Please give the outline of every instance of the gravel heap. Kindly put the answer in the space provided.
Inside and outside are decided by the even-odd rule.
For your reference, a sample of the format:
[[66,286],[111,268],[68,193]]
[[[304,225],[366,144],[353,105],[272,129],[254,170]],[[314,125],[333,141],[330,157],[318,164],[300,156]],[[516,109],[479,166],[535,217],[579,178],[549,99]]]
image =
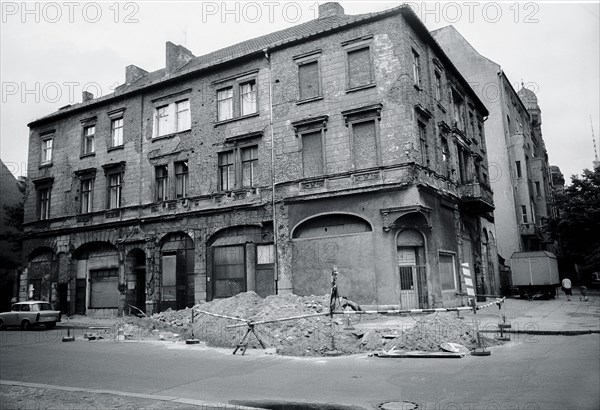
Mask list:
[[[342,354],[349,354],[391,349],[413,351],[440,351],[439,344],[443,342],[452,342],[461,344],[468,348],[475,348],[477,340],[473,326],[451,313],[438,313],[417,317],[412,326],[399,327],[389,325],[390,315],[362,315],[350,316],[353,323],[370,322],[368,329],[362,330],[359,323],[355,329],[347,329],[346,319],[339,314],[331,318],[327,314],[329,307],[329,295],[316,296],[274,295],[263,298],[251,291],[228,298],[197,304],[194,309],[237,318],[258,321],[321,313],[324,315],[301,319],[256,325],[254,329],[266,346],[275,348],[278,354],[296,356],[317,356],[335,351]],[[169,310],[153,315],[149,318],[137,319],[134,324],[140,328],[140,333],[163,339],[185,339],[193,336],[211,346],[233,348],[240,342],[249,327],[226,328],[230,325],[244,324],[244,321],[215,317],[197,312],[192,326],[192,309],[187,308],[179,311]],[[251,333],[248,339],[248,348],[260,348],[260,344]],[[497,343],[494,339],[484,338],[484,343],[489,346]],[[380,327],[376,325],[378,321],[387,322]]]

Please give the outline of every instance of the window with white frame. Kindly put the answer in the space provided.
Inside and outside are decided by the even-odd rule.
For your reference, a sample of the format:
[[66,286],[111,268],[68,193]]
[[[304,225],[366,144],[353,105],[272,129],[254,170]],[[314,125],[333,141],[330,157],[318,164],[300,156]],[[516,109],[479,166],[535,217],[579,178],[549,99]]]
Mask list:
[[240,115],[242,116],[252,114],[257,112],[256,86],[256,82],[254,79],[240,84]]
[[82,150],[82,154],[85,155],[91,154],[95,152],[95,125],[91,125],[89,126],[84,126],[83,131]]
[[52,161],[53,141],[53,137],[48,137],[50,138],[44,138],[41,143],[41,163],[42,165],[46,164],[50,164]]
[[123,117],[117,118],[111,120],[111,147],[117,147],[123,145]]
[[242,175],[242,187],[254,187],[256,180],[256,175],[258,160],[258,147],[256,146],[241,148]]
[[191,127],[191,111],[189,99],[185,99],[173,103],[157,106],[155,110],[155,114],[153,136],[155,138],[189,130]]
[[187,130],[191,128],[190,102],[189,99],[176,102],[175,106],[176,110],[176,131],[179,132]]
[[234,150],[225,152],[219,153],[219,186],[221,191],[226,191],[234,189],[235,185],[235,177],[234,154]]
[[222,121],[227,120],[233,118],[233,87],[228,87],[217,91],[217,103],[218,117],[218,121]]

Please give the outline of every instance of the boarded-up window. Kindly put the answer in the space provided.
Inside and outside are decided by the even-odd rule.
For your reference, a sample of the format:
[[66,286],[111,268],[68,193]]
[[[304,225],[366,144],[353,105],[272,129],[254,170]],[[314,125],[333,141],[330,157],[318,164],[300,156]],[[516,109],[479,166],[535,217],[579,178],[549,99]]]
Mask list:
[[257,264],[274,264],[274,244],[267,244],[265,245],[257,245],[256,249],[257,251]]
[[295,229],[293,234],[293,238],[313,238],[353,234],[373,231],[370,225],[367,221],[354,215],[334,214],[329,214],[316,217],[304,222]]
[[353,152],[353,160],[355,169],[362,169],[377,166],[377,153],[376,130],[376,124],[375,120],[361,122],[352,124]]
[[456,289],[455,275],[454,256],[451,254],[439,253],[439,264],[440,278],[442,286],[442,290],[452,290]]
[[90,302],[91,308],[117,308],[119,304],[119,299],[120,293],[118,289],[118,269],[102,269],[98,270],[90,270],[91,288],[91,298]]
[[299,80],[300,100],[303,100],[313,98],[320,96],[319,69],[319,65],[318,61],[307,62],[298,66],[299,74]]
[[302,134],[302,155],[304,175],[306,177],[317,176],[323,174],[323,162],[322,139],[322,135],[321,131]]
[[214,247],[214,298],[221,298],[230,297],[242,292],[246,292],[245,263],[245,257],[244,246],[224,246],[224,247]]
[[349,89],[370,84],[372,83],[372,74],[370,50],[369,46],[362,48],[348,51],[348,85]]

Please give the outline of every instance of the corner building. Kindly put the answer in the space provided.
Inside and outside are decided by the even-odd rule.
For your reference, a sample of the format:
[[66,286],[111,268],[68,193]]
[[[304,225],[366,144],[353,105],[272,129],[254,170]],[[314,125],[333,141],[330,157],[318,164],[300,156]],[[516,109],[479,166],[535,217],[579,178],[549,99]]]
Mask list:
[[483,295],[498,281],[492,251],[484,239],[486,226],[493,223],[493,198],[484,175],[488,175],[483,123],[488,111],[408,6],[362,15],[346,15],[339,3],[320,4],[318,19],[198,57],[182,46],[166,43],[166,68],[149,73],[139,67],[127,66],[125,83],[112,94],[97,99],[85,92],[83,101],[30,123],[29,175],[31,192],[26,203],[25,279],[27,297],[48,300],[66,312],[103,315],[136,309],[151,313],[253,290],[262,296],[278,293],[319,294],[329,293],[331,266],[338,266],[340,293],[362,304],[408,308],[462,305],[465,289],[460,264],[467,262]]

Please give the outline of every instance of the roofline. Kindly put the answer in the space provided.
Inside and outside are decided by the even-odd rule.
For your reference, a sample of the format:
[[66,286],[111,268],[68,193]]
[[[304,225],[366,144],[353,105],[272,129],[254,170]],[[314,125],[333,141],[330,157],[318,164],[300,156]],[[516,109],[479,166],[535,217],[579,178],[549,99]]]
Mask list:
[[409,24],[413,23],[413,28],[434,48],[444,62],[448,64],[471,97],[482,110],[485,116],[489,115],[488,110],[459,71],[451,61],[423,23],[407,3],[402,5],[375,13],[371,13],[362,18],[346,23],[341,23],[330,28],[302,37],[293,37],[287,40],[280,41],[266,47],[239,55],[220,59],[203,66],[174,73],[156,82],[129,90],[125,90],[121,93],[114,92],[105,96],[97,98],[85,103],[79,103],[74,107],[56,111],[38,119],[32,121],[27,124],[29,128],[53,121],[72,114],[121,98],[127,98],[143,91],[160,86],[214,69],[226,63],[245,59],[253,56],[260,55],[273,50],[283,49],[311,38],[323,36],[333,32],[342,31],[354,26],[382,19],[397,14],[403,15]]
[[514,88],[511,83],[504,71],[501,68],[498,74],[499,76],[504,78],[516,96],[522,107],[526,112],[531,121],[531,116],[529,112],[529,110],[525,105],[518,94],[518,93]]

